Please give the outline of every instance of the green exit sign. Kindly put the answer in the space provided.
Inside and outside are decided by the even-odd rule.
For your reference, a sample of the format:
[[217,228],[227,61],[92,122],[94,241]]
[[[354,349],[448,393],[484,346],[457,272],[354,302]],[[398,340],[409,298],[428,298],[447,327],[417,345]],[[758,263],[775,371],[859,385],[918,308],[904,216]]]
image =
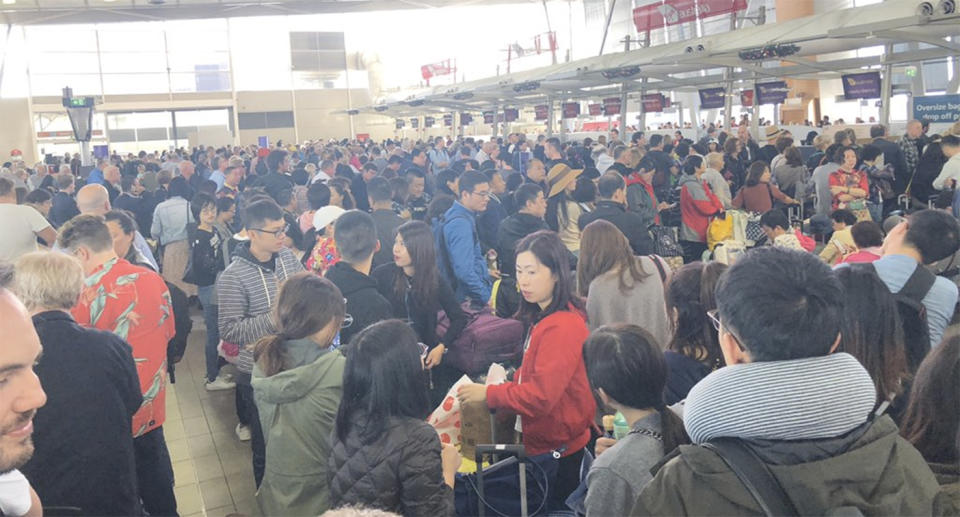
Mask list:
[[63,106],[69,108],[77,108],[94,107],[94,97],[72,97],[70,98],[63,98]]
[[905,70],[905,75],[908,77],[916,77],[917,73],[917,67],[913,66],[907,66]]

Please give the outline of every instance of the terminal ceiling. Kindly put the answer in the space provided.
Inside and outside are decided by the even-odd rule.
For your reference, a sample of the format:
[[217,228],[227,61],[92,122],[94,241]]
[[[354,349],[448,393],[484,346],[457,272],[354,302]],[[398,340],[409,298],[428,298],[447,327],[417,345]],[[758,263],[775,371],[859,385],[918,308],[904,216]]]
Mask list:
[[[747,27],[731,32],[630,51],[613,53],[551,66],[457,84],[428,88],[400,97],[389,97],[358,111],[398,117],[454,111],[476,112],[501,107],[524,107],[553,101],[599,99],[620,95],[622,85],[629,92],[695,91],[700,88],[728,85],[728,95],[738,88],[750,88],[754,82],[789,78],[817,80],[838,78],[839,74],[877,68],[886,64],[901,66],[960,55],[960,14],[930,17],[917,14],[918,0],[890,0],[872,6],[836,10],[779,23]],[[748,62],[740,59],[739,52],[779,44],[796,44],[800,50],[794,55],[764,62]],[[875,56],[831,59],[833,54],[890,44],[893,52]],[[607,79],[611,72],[627,74],[634,71],[634,76]],[[729,67],[731,75],[725,78],[723,74]]]

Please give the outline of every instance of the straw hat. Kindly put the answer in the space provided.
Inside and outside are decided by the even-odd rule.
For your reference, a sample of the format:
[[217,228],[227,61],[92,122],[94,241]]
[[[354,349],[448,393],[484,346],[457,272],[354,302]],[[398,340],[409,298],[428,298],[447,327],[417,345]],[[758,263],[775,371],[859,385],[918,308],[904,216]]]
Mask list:
[[547,176],[547,182],[550,188],[548,198],[556,195],[561,192],[583,172],[583,169],[572,169],[567,165],[563,163],[558,163],[551,168]]
[[777,126],[767,126],[765,129],[765,136],[768,141],[772,140],[776,140],[783,132],[783,130]]

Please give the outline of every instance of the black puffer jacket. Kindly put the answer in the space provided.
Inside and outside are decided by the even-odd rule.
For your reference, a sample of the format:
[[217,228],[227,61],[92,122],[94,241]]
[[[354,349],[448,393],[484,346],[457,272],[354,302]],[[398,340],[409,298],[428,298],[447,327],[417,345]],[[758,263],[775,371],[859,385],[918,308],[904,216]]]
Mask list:
[[335,432],[330,460],[330,508],[350,505],[376,508],[397,513],[406,517],[417,516],[442,517],[454,515],[454,493],[443,480],[440,440],[434,428],[425,422],[411,418],[390,418],[386,434],[372,444],[364,445],[360,438],[361,425],[370,418],[363,410],[353,413],[351,430],[345,441],[340,441]]

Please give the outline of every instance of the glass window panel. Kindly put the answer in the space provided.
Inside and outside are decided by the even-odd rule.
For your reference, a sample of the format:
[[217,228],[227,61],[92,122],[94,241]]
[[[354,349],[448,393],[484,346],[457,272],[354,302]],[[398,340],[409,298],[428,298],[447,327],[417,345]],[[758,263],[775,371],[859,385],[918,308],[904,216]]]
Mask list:
[[233,53],[234,81],[235,90],[251,91],[272,90],[289,90],[291,86],[290,61],[290,46],[288,21],[286,17],[250,17],[230,19],[231,48]]
[[126,23],[118,25],[104,25],[100,27],[99,34],[100,48],[102,52],[115,52],[148,51],[162,52],[165,48],[161,22],[152,22],[150,23]]
[[104,74],[104,94],[110,95],[127,94],[164,93],[168,93],[169,89],[168,78],[166,73],[143,73],[139,74]]
[[101,54],[101,62],[103,74],[116,73],[149,72],[166,72],[167,68],[166,56],[162,53],[138,53],[116,52],[105,52]]
[[22,30],[12,30],[7,38],[0,38],[0,48],[4,56],[4,72],[0,80],[0,97],[9,98],[20,98],[27,97],[29,93],[27,75],[27,46],[24,40]]
[[176,111],[176,118],[178,127],[191,126],[229,126],[229,110],[225,109],[216,109],[212,110]]
[[30,83],[32,96],[58,96],[62,95],[62,89],[67,86],[73,89],[74,96],[93,95],[101,95],[100,77],[96,74],[32,74]]
[[170,73],[172,91],[177,92],[198,92],[229,91],[230,87],[229,72],[202,72],[198,73]]
[[58,73],[62,74],[79,73],[99,73],[99,65],[96,52],[90,52],[77,53],[69,52],[56,52],[54,53],[36,53],[30,57],[30,70],[32,74],[43,74]]
[[229,48],[229,42],[225,28],[215,31],[207,31],[203,30],[191,31],[173,31],[168,29],[167,34],[167,47],[170,52],[183,51],[183,52],[198,51],[227,51]]
[[72,25],[68,26],[56,25],[48,26],[33,26],[25,27],[30,48],[36,52],[53,51],[96,51],[97,46],[95,29],[92,25]]
[[229,54],[225,52],[207,52],[175,53],[171,52],[168,56],[170,69],[174,72],[191,72],[198,71],[198,66],[205,70],[223,70],[225,71],[229,69]]

